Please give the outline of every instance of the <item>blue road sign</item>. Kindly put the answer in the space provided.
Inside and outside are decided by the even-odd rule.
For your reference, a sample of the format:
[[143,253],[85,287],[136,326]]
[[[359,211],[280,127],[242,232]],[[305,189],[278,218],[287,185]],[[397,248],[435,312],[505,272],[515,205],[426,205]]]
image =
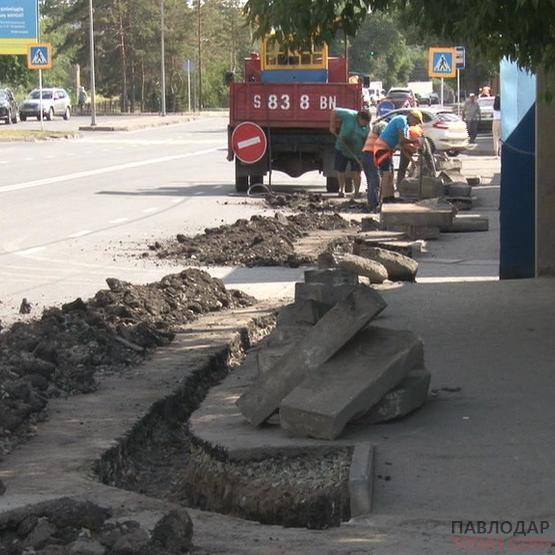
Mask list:
[[31,69],[50,69],[52,66],[52,49],[50,44],[46,43],[36,44],[29,47],[28,54],[28,67]]
[[38,0],[0,0],[0,54],[23,54],[27,52],[28,45],[38,40],[39,34],[39,13]]
[[440,77],[447,78],[456,76],[456,50],[453,48],[430,48],[429,53],[429,70],[428,72],[430,77]]
[[464,70],[465,68],[465,47],[463,46],[458,46],[454,49],[456,49],[456,69],[459,70]]

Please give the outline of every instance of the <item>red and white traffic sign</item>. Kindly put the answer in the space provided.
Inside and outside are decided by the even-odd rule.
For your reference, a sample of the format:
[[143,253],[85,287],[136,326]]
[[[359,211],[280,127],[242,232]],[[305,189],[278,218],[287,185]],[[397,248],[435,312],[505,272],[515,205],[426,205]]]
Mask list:
[[250,122],[244,122],[237,125],[232,134],[232,147],[235,154],[240,161],[246,164],[253,164],[262,159],[266,152],[267,148],[267,138],[262,128],[257,124]]

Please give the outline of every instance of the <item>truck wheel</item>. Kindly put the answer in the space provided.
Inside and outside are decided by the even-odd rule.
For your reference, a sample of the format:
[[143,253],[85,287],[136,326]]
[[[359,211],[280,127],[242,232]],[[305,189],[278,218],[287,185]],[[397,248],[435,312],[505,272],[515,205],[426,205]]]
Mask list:
[[334,193],[338,192],[339,188],[339,184],[337,178],[332,176],[328,176],[327,178],[326,176],[326,186],[327,192]]
[[250,176],[250,184],[251,186],[264,183],[264,176],[262,175],[253,175],[255,176]]
[[249,181],[248,176],[236,176],[235,181],[235,187],[236,191],[241,193],[245,193],[248,191],[249,185]]

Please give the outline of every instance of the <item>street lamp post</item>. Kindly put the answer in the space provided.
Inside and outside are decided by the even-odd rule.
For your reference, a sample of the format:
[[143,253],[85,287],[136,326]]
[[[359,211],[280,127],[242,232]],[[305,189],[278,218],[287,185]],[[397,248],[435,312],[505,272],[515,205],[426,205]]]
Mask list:
[[165,62],[165,38],[164,5],[164,0],[160,0],[161,18],[161,115],[166,117],[166,85]]
[[91,125],[92,127],[96,126],[96,95],[95,72],[94,38],[93,2],[89,0],[89,6],[90,28],[89,36],[90,50],[90,77],[91,99]]
[[198,99],[199,111],[202,111],[202,64],[201,29],[202,31],[201,22],[201,0],[198,0]]

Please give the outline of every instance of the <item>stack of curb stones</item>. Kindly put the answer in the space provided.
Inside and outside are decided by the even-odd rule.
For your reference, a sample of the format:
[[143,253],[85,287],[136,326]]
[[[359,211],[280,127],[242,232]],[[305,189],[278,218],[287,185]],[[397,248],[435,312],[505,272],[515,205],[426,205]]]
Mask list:
[[295,303],[286,307],[279,316],[277,328],[258,350],[259,373],[257,379],[237,401],[241,413],[253,426],[260,426],[279,410],[280,426],[292,436],[332,440],[338,438],[348,423],[361,418],[373,423],[381,422],[404,416],[423,405],[426,399],[431,374],[425,369],[422,341],[410,331],[400,331],[369,325],[373,319],[385,309],[386,303],[376,291],[358,282],[358,277],[341,269],[307,270],[304,284],[297,284]]

